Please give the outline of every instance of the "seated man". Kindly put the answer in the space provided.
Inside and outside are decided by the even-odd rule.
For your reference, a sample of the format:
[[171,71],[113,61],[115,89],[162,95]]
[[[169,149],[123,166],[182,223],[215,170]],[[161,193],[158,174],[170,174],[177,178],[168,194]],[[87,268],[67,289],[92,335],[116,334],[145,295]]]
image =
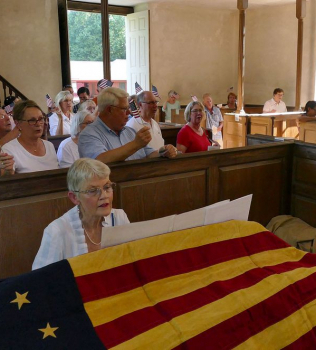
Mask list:
[[[158,157],[160,153],[147,145],[151,140],[150,130],[146,125],[137,132],[132,128],[125,126],[128,120],[129,111],[128,94],[123,90],[111,87],[101,91],[98,97],[99,116],[94,123],[89,126],[80,134],[78,144],[80,157],[94,158],[103,162],[108,163],[118,161],[140,159],[147,157]],[[176,156],[177,152],[175,147],[171,145],[165,145],[162,155],[171,159]]]
[[273,93],[273,97],[272,99],[265,102],[263,109],[263,113],[282,113],[287,112],[287,109],[285,104],[282,100],[284,95],[284,91],[280,88],[276,88]]
[[223,145],[222,136],[223,118],[221,112],[219,108],[213,105],[213,101],[211,96],[208,92],[203,95],[203,104],[205,108],[206,118],[206,128],[212,131],[212,140],[216,141],[221,147],[222,149]]
[[11,129],[12,125],[10,119],[10,118],[5,111],[5,110],[0,108],[0,147],[4,145],[6,143],[14,139],[19,135],[19,130],[15,127],[12,131]]
[[77,113],[79,108],[80,108],[80,105],[85,102],[90,98],[90,92],[88,88],[84,87],[80,87],[77,92],[78,98],[79,96],[79,103],[76,104],[73,108],[73,113]]
[[131,127],[137,132],[145,126],[149,128],[151,135],[151,140],[147,145],[157,150],[164,146],[164,141],[159,124],[154,120],[158,107],[158,103],[154,95],[151,91],[142,91],[137,97],[137,102],[139,106],[140,112],[140,117],[138,118],[133,117],[127,122],[127,126]]

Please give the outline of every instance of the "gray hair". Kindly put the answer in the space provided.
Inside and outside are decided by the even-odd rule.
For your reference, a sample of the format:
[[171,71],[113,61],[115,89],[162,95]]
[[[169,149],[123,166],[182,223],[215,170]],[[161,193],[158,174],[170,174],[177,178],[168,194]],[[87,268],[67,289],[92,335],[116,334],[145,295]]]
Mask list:
[[203,116],[204,116],[204,107],[202,103],[198,101],[191,101],[187,106],[184,112],[184,119],[188,122],[192,121],[191,120],[191,112],[193,108],[193,107],[197,105],[201,107]]
[[92,115],[91,112],[90,112],[86,110],[81,110],[83,111],[78,111],[73,117],[71,121],[70,132],[72,138],[77,137],[80,132],[80,125],[84,120],[87,115]]
[[92,106],[96,107],[96,105],[94,101],[92,100],[88,100],[86,101],[81,104],[80,105],[78,111],[82,111],[87,109],[87,107]]
[[84,185],[88,183],[95,177],[102,179],[109,177],[110,173],[110,168],[105,164],[97,160],[88,158],[80,158],[73,163],[69,169],[67,175],[67,185],[69,191],[75,191],[82,190]]
[[98,108],[100,113],[104,111],[107,106],[112,105],[117,106],[119,103],[119,99],[122,98],[126,98],[130,95],[127,92],[121,89],[113,87],[108,87],[100,92],[97,98],[98,104]]
[[66,91],[61,91],[56,95],[55,99],[55,103],[56,109],[57,107],[60,112],[60,102],[66,101],[65,100],[69,97],[67,96],[71,96],[72,99],[73,97],[73,96],[68,90]]

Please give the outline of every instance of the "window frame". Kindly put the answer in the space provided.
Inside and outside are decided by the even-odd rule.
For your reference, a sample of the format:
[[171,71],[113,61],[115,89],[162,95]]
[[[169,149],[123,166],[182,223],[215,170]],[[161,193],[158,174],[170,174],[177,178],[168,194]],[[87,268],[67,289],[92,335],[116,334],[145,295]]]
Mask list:
[[60,34],[60,47],[61,63],[62,83],[63,86],[71,84],[70,57],[68,30],[68,17],[67,10],[101,13],[102,29],[103,27],[102,35],[103,57],[104,77],[111,80],[110,63],[110,54],[109,31],[109,21],[108,17],[110,14],[127,16],[126,15],[134,12],[134,7],[108,5],[108,0],[101,0],[101,3],[92,3],[68,0],[58,0],[59,36]]

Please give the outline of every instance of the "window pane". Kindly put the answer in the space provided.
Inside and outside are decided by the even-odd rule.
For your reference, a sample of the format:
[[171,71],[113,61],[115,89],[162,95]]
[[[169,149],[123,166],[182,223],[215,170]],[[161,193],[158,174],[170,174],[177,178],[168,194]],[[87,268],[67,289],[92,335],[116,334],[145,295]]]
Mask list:
[[118,87],[126,91],[126,45],[125,22],[125,16],[117,15],[109,15],[109,22],[110,44],[110,50],[111,72],[111,78],[114,87]]
[[90,91],[90,96],[93,97],[97,95],[96,86],[98,81],[104,77],[103,70],[103,56],[102,43],[101,20],[101,14],[81,11],[68,11],[68,22],[70,54],[71,74],[71,79],[75,94],[75,100],[79,100],[76,93],[78,89],[83,86],[88,87]]

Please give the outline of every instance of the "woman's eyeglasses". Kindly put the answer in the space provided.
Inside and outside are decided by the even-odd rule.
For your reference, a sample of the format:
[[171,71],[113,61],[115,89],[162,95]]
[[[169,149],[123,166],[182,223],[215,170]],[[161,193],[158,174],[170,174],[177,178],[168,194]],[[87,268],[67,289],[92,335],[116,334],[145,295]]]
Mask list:
[[27,123],[32,126],[33,126],[37,124],[37,123],[39,124],[43,124],[44,122],[44,117],[39,117],[38,119],[34,118],[28,120],[24,119],[20,119],[23,121],[29,122]]
[[72,191],[74,192],[87,194],[90,197],[96,197],[96,196],[100,197],[102,193],[102,191],[105,191],[107,193],[112,193],[114,190],[116,186],[116,183],[106,183],[102,188],[98,187],[83,191]]

